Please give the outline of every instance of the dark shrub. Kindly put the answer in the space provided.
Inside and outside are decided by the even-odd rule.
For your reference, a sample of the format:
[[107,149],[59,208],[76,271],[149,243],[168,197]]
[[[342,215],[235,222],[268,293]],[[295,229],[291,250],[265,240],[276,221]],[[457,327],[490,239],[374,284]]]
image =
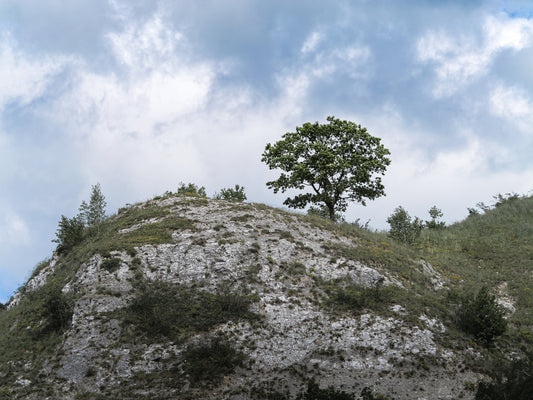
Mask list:
[[74,299],[69,295],[63,293],[59,284],[52,282],[37,289],[30,294],[30,299],[35,305],[34,313],[36,317],[41,318],[43,321],[35,332],[37,336],[53,332],[61,332],[69,328],[71,324],[74,306]]
[[230,188],[227,188],[221,189],[220,193],[216,193],[214,197],[216,199],[220,199],[232,201],[241,202],[245,201],[247,198],[244,192],[244,187],[237,185],[236,184],[234,189]]
[[62,215],[59,222],[59,226],[56,232],[56,239],[52,240],[53,242],[58,243],[57,249],[58,253],[64,253],[69,251],[83,240],[84,236],[85,225],[83,219],[79,216],[70,219]]
[[313,380],[310,380],[308,383],[307,391],[304,393],[297,396],[297,400],[353,400],[355,399],[354,395],[343,391],[338,390],[331,386],[326,389],[321,389],[317,383]]
[[106,259],[101,263],[101,267],[111,273],[114,272],[120,268],[121,260],[118,258],[108,258],[110,259]]
[[531,400],[533,393],[533,353],[529,353],[523,358],[509,362],[498,363],[494,371],[490,373],[491,382],[481,381],[478,385],[475,400],[506,400],[510,399],[517,400]]
[[182,182],[180,182],[177,192],[178,195],[187,196],[193,196],[205,198],[207,196],[206,192],[205,187],[200,187],[193,183],[190,183],[186,185]]
[[217,336],[209,341],[209,342],[189,347],[184,354],[185,359],[184,372],[188,375],[191,382],[195,385],[202,383],[218,384],[222,380],[224,376],[232,374],[237,366],[241,366],[244,359],[244,356],[233,348],[223,337]]
[[507,322],[504,317],[504,311],[500,305],[496,302],[495,296],[491,295],[487,287],[483,286],[476,296],[471,296],[463,298],[457,314],[457,322],[460,329],[467,333],[472,335],[477,343],[486,347],[491,345],[495,337],[502,335],[506,330],[507,326]]

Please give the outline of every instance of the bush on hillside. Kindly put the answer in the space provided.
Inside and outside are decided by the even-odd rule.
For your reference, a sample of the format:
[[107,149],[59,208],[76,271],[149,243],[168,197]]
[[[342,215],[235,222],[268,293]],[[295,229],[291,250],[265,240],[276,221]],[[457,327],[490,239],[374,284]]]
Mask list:
[[120,267],[121,261],[119,258],[113,257],[114,258],[109,258],[102,261],[101,266],[104,269],[111,273],[112,273],[119,269]]
[[82,241],[84,238],[85,225],[82,217],[78,216],[72,218],[68,218],[62,215],[59,222],[59,226],[56,232],[56,239],[52,240],[52,242],[58,243],[57,249],[58,253],[62,253],[67,252]]
[[234,189],[230,188],[227,188],[221,189],[220,193],[216,193],[214,197],[216,199],[220,199],[232,201],[241,202],[245,201],[247,198],[244,191],[244,187],[241,186],[237,184]]
[[445,222],[437,220],[443,216],[443,215],[442,211],[435,206],[433,206],[428,212],[430,215],[431,219],[432,220],[424,222],[426,223],[426,227],[430,229],[444,229],[445,227]]
[[489,374],[491,381],[480,381],[477,388],[475,400],[505,400],[509,399],[518,400],[530,400],[533,392],[533,353],[528,353],[525,357],[508,362],[498,363],[496,368]]
[[412,221],[410,216],[403,207],[399,206],[394,211],[392,215],[387,220],[391,227],[389,232],[389,236],[398,241],[408,244],[413,244],[418,238],[423,228],[423,223],[417,216]]
[[187,196],[192,196],[206,198],[207,196],[206,192],[205,187],[201,187],[193,183],[189,183],[186,185],[182,182],[181,181],[176,192],[178,195]]
[[53,281],[30,293],[30,299],[35,305],[34,314],[41,319],[35,333],[38,336],[45,334],[56,332],[61,332],[69,328],[71,324],[74,307],[74,300],[72,296],[62,292],[60,285]]
[[321,389],[318,384],[312,379],[308,382],[307,391],[304,393],[299,394],[296,398],[296,400],[353,400],[355,399],[354,395],[343,391],[338,390],[331,386],[325,389]]
[[244,360],[244,355],[236,350],[223,336],[217,336],[206,342],[188,347],[184,354],[185,364],[183,369],[188,376],[193,385],[203,384],[207,383],[216,384],[220,383],[224,377],[233,373],[236,367],[241,366]]
[[457,322],[460,329],[467,333],[472,335],[477,343],[486,347],[490,347],[496,337],[502,335],[506,330],[507,326],[507,322],[504,316],[504,310],[496,301],[495,296],[490,294],[487,287],[483,286],[475,296],[470,296],[463,298],[457,314]]

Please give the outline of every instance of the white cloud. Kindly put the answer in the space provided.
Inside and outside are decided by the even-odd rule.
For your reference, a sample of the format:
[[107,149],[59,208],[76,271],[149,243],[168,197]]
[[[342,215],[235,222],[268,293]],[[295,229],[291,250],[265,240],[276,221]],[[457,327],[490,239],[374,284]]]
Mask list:
[[432,93],[436,97],[445,97],[451,95],[474,79],[486,74],[495,57],[505,50],[519,51],[529,46],[533,37],[533,21],[522,19],[510,18],[504,14],[496,16],[486,16],[480,34],[481,38],[476,39],[474,35],[453,35],[442,30],[431,31],[417,41],[417,52],[418,60],[423,63],[429,63],[435,66],[436,82]]
[[11,212],[4,212],[0,217],[0,247],[28,245],[30,241],[30,234],[26,223],[18,214]]
[[15,102],[24,105],[43,95],[47,86],[52,78],[71,60],[65,57],[48,57],[35,59],[17,48],[17,44],[8,32],[0,32],[0,112],[5,105],[11,102]]
[[525,132],[531,133],[533,129],[533,102],[530,96],[522,89],[515,87],[506,87],[502,85],[499,85],[491,91],[489,102],[491,112],[495,115],[504,119],[508,120],[520,129]]
[[305,54],[305,53],[309,53],[315,50],[319,42],[323,39],[323,35],[322,33],[318,31],[313,31],[305,41],[301,49],[301,52]]
[[170,124],[179,117],[198,111],[206,103],[215,73],[214,67],[205,63],[188,61],[188,53],[177,51],[178,43],[183,40],[181,34],[166,28],[159,17],[154,17],[139,27],[130,22],[123,32],[108,34],[113,57],[123,66],[122,70],[105,74],[91,72],[82,68],[78,70],[73,88],[70,93],[59,101],[52,115],[61,115],[68,124],[72,125],[72,132],[86,134],[112,136],[132,135],[149,136],[160,131],[161,127]]

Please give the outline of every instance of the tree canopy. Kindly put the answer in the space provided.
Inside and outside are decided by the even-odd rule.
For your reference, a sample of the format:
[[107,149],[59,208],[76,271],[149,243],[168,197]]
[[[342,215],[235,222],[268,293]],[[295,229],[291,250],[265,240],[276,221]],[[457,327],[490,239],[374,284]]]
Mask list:
[[287,132],[281,140],[273,144],[267,143],[261,159],[272,169],[280,169],[284,171],[278,179],[266,183],[276,193],[280,190],[284,192],[289,189],[309,190],[304,193],[285,199],[284,204],[293,208],[305,208],[309,203],[322,204],[327,207],[330,219],[335,220],[335,212],[345,212],[349,201],[355,201],[365,205],[366,198],[371,200],[384,195],[384,187],[378,175],[383,175],[390,163],[389,152],[381,143],[381,139],[370,135],[365,128],[357,124],[330,116],[327,124],[313,123],[306,123],[301,127],[296,127],[296,132]]

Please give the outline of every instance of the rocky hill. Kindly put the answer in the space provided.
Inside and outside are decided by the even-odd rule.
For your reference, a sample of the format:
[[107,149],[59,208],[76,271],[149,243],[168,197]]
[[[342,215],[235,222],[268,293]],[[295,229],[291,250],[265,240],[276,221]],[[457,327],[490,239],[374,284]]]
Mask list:
[[[428,236],[419,248],[402,246],[381,235],[348,224],[341,225],[256,204],[169,195],[121,209],[89,234],[80,245],[39,265],[29,280],[0,313],[0,398],[39,399],[309,399],[313,398],[416,399],[474,399],[476,383],[483,377],[483,363],[493,350],[488,350],[456,327],[452,312],[458,301],[451,294],[488,280],[498,292],[498,297],[514,327],[495,346],[505,352],[531,334],[530,327],[516,310],[515,282],[511,288],[502,277],[505,271],[465,249],[456,249],[460,236],[451,228],[445,236]],[[311,397],[313,393],[329,393],[329,397]],[[489,275],[478,275],[477,267]]]

